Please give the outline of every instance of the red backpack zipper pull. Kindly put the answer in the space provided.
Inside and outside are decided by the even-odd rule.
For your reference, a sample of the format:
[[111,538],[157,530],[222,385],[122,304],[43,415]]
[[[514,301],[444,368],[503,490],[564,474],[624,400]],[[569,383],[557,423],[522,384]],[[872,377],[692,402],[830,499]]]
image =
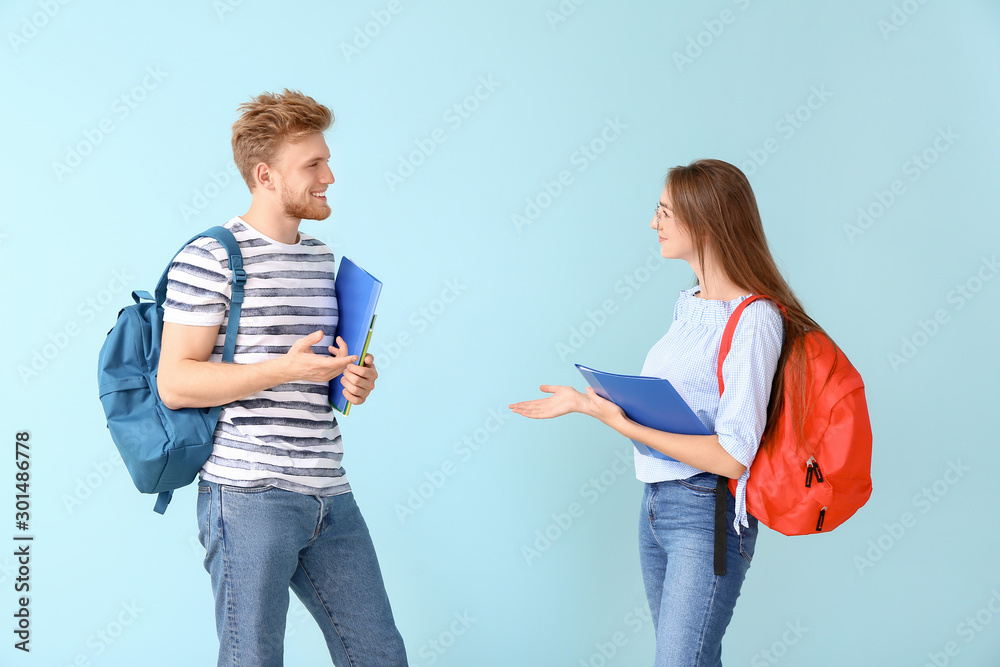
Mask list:
[[827,507],[823,507],[820,511],[816,528],[816,532],[821,532],[825,516],[826,510],[827,512]]
[[823,476],[820,470],[818,463],[812,455],[807,462],[807,467],[805,485],[807,488],[811,488],[812,480],[815,475],[816,482],[823,482]]

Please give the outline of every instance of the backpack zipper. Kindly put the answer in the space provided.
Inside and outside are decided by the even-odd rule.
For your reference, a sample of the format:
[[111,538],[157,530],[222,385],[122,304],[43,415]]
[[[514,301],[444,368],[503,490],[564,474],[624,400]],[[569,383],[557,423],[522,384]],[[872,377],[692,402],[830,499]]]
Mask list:
[[812,480],[815,475],[815,477],[817,482],[823,482],[824,480],[817,461],[815,460],[814,456],[811,456],[807,462],[807,467],[805,485],[807,488],[811,488]]
[[826,510],[827,512],[827,507],[823,507],[820,511],[816,529],[817,532],[821,532],[825,516]]

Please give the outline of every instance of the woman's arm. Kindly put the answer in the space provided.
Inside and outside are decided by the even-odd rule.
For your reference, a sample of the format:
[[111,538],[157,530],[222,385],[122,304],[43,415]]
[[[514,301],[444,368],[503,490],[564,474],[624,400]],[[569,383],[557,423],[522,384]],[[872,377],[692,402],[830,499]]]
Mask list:
[[526,417],[537,419],[551,418],[574,412],[586,414],[598,419],[627,438],[636,440],[687,465],[731,478],[739,478],[747,468],[725,451],[716,435],[685,435],[656,430],[639,424],[629,419],[618,405],[597,395],[592,388],[588,388],[585,395],[571,387],[542,385],[541,391],[553,394],[549,397],[510,405],[511,410]]

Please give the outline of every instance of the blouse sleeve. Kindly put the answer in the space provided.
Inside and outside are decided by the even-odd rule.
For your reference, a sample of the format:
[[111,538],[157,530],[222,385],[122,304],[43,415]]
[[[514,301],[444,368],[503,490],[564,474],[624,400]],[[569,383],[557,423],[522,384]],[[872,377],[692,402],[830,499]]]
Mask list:
[[731,348],[723,364],[722,371],[724,386],[715,423],[715,429],[720,443],[727,452],[743,465],[749,467],[755,456],[766,424],[769,396],[784,338],[782,314],[770,300],[760,299],[746,307],[735,329]]

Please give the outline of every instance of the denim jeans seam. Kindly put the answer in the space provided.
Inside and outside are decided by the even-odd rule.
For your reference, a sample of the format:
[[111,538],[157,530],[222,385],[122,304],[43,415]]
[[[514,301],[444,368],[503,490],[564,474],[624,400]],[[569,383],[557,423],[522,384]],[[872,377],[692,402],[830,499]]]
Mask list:
[[746,553],[744,546],[744,540],[745,536],[743,531],[741,530],[739,534],[739,549],[741,554],[748,563],[748,564],[752,564],[752,560]]
[[323,506],[325,505],[323,498],[317,496],[313,496],[319,504],[319,510],[316,525],[312,535],[307,543],[310,545],[317,539],[323,530],[323,525],[324,519],[331,510],[331,508]]
[[654,521],[655,521],[655,508],[657,493],[657,487],[654,485],[650,487],[650,495],[648,509],[650,527],[650,531],[654,539],[661,549],[664,548],[656,533]]
[[712,591],[706,611],[705,617],[703,621],[696,654],[695,657],[695,665],[701,665],[702,653],[704,648],[706,636],[710,622],[712,612],[718,587],[720,576],[715,576],[713,584]]
[[300,558],[299,566],[309,583],[327,615],[334,630],[337,634],[349,662],[349,667],[355,664],[341,632],[329,609],[329,608],[312,579]]
[[232,663],[234,667],[239,667],[239,643],[237,635],[237,625],[235,615],[235,606],[234,601],[235,593],[231,581],[229,555],[226,545],[224,525],[222,494],[222,486],[219,484],[219,537],[223,560],[223,575],[222,588],[226,596],[227,612],[227,621],[232,649]]
[[269,491],[279,489],[273,485],[269,485],[258,487],[244,487],[229,485],[219,485],[220,490],[224,487],[227,492],[238,493],[246,495],[263,493]]

